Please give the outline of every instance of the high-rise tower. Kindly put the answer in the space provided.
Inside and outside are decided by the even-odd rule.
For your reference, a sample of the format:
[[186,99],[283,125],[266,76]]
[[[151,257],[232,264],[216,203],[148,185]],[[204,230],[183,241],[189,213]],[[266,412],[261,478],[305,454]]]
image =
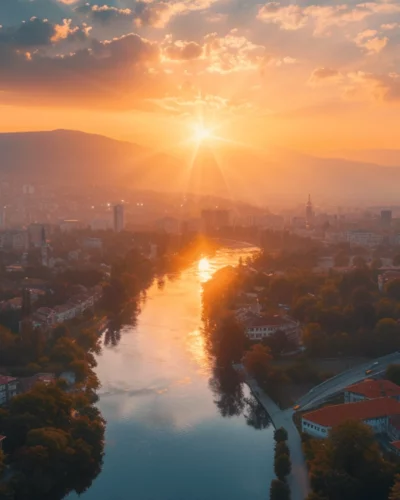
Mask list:
[[119,232],[123,231],[124,227],[124,206],[120,204],[114,206],[113,210],[114,220],[114,230],[115,232]]
[[313,223],[314,215],[313,205],[312,203],[310,193],[308,196],[308,201],[306,205],[306,222],[307,226],[309,226]]

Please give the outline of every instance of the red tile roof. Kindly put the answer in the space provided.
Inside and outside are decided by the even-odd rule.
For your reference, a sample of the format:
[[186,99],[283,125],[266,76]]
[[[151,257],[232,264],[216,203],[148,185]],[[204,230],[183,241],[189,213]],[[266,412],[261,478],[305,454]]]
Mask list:
[[376,380],[368,379],[358,383],[354,384],[350,386],[345,389],[346,391],[354,393],[365,396],[367,398],[372,399],[382,397],[400,397],[400,387],[394,383],[388,380]]
[[370,400],[366,400],[354,403],[327,406],[317,410],[304,414],[301,419],[326,427],[332,427],[340,424],[348,420],[364,420],[396,415],[400,415],[400,403],[393,399],[387,397]]
[[0,375],[0,384],[3,385],[3,384],[6,385],[11,382],[13,382],[17,380],[16,378],[8,376]]

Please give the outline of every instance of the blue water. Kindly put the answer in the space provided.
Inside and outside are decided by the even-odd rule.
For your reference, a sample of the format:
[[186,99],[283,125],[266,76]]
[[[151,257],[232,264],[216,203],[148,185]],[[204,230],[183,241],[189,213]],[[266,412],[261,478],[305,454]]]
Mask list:
[[[124,329],[118,346],[104,346],[98,361],[97,373],[101,382],[99,407],[107,423],[104,468],[91,487],[82,497],[86,500],[268,500],[273,463],[273,445],[272,426],[257,431],[245,421],[250,409],[246,403],[240,415],[222,417],[215,402],[220,396],[213,391],[209,381],[212,376],[212,362],[207,354],[201,328],[201,284],[217,269],[225,265],[236,263],[243,251],[223,251],[210,260],[204,259],[171,281],[167,280],[162,290],[155,285],[149,290],[136,327]],[[246,387],[243,387],[243,396],[254,402]]]

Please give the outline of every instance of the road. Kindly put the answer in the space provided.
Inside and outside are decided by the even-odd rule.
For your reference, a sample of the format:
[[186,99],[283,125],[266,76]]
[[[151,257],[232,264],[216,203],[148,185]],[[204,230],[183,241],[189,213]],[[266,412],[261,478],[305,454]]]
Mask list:
[[[315,387],[297,401],[297,403],[302,411],[311,409],[320,404],[330,397],[342,391],[348,386],[365,379],[383,373],[388,365],[395,363],[400,363],[400,353],[397,352],[368,362],[343,372],[336,376],[331,378]],[[372,367],[374,362],[378,362],[378,365],[374,366],[371,374],[367,375],[365,372]]]
[[307,497],[311,490],[310,489],[308,473],[306,462],[303,453],[301,439],[298,431],[293,422],[293,409],[281,410],[271,398],[260,388],[255,380],[247,376],[246,383],[260,403],[268,413],[275,428],[283,427],[287,430],[288,436],[287,444],[289,448],[292,465],[292,471],[288,478],[288,482],[291,492],[291,500],[303,500]]

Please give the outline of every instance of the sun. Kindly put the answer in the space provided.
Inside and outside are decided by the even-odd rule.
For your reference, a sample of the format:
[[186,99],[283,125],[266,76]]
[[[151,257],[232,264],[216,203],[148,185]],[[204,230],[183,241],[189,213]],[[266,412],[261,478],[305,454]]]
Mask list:
[[213,133],[212,129],[209,128],[202,124],[197,124],[193,127],[194,131],[193,138],[196,142],[200,143],[212,138],[213,138]]

